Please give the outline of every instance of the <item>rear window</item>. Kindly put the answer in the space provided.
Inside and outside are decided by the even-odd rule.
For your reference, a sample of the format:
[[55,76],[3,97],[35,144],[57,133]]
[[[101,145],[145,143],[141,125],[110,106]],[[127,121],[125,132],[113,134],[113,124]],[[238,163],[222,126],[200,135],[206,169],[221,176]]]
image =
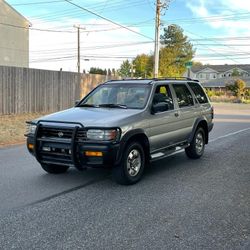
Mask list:
[[208,103],[208,99],[205,93],[204,92],[203,88],[198,84],[193,82],[189,82],[188,84],[194,93],[196,97],[199,102],[199,103],[203,104],[204,103]]

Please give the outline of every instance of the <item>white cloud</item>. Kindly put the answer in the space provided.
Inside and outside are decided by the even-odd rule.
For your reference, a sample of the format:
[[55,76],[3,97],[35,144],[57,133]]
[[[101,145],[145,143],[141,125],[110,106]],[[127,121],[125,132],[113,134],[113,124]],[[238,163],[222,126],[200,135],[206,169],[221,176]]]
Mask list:
[[[245,0],[237,0],[239,1],[231,0],[218,0],[216,5],[212,5],[210,0],[200,0],[198,1],[192,0],[187,3],[187,7],[191,10],[196,17],[200,17],[204,19],[209,26],[215,29],[223,29],[225,33],[232,35],[246,34],[250,34],[250,23],[249,19],[242,19],[241,13],[246,13],[250,11],[250,2]],[[220,6],[215,13],[216,6]],[[238,12],[238,17],[237,15]]]
[[[212,1],[206,0],[191,0],[185,5],[190,9],[194,15],[194,17],[202,18],[208,26],[214,30],[219,35],[216,37],[235,37],[250,36],[250,15],[246,12],[250,12],[250,2],[245,0],[220,0],[216,1],[216,6]],[[198,59],[205,63],[215,64],[232,63],[249,63],[249,58],[244,59],[243,59],[245,54],[248,58],[249,52],[249,46],[248,41],[244,40],[237,40],[230,39],[226,40],[209,42],[215,45],[224,44],[224,46],[200,46],[197,51]],[[218,55],[222,59],[224,54],[224,60],[216,60],[214,56],[209,57],[203,56],[203,57],[198,55],[206,54],[204,53]],[[200,34],[201,36],[197,34],[196,38],[201,38],[202,35],[204,39],[204,34]],[[236,44],[241,46],[233,46]],[[233,60],[229,58],[234,58]]]

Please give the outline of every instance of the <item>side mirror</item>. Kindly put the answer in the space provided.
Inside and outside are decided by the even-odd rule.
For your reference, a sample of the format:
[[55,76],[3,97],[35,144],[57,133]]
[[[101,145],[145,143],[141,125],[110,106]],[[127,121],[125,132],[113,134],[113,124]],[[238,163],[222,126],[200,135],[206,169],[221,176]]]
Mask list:
[[152,107],[152,114],[154,114],[160,112],[168,111],[169,109],[169,105],[167,103],[163,102],[158,102],[160,103],[153,104]]
[[75,102],[75,106],[77,106],[80,102],[80,100],[76,100]]

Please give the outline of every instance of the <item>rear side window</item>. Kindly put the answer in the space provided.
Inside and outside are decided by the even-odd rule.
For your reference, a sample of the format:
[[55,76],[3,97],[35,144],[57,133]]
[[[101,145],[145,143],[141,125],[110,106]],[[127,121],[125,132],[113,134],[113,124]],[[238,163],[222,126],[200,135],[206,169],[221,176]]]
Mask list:
[[173,87],[175,91],[179,107],[181,108],[190,106],[194,105],[193,97],[188,88],[185,84],[173,84]]
[[189,82],[188,84],[194,93],[196,97],[199,102],[199,103],[203,104],[204,103],[208,103],[208,99],[202,88],[199,84],[193,82]]

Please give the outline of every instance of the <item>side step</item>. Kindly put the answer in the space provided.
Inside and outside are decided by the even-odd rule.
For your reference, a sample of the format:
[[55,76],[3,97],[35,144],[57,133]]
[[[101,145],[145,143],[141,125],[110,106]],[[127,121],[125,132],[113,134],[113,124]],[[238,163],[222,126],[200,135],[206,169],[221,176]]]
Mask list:
[[150,158],[152,158],[149,160],[153,161],[165,158],[166,157],[173,155],[180,152],[182,150],[190,145],[189,143],[185,143],[181,144],[174,146],[169,147],[161,150],[157,152],[151,154]]

